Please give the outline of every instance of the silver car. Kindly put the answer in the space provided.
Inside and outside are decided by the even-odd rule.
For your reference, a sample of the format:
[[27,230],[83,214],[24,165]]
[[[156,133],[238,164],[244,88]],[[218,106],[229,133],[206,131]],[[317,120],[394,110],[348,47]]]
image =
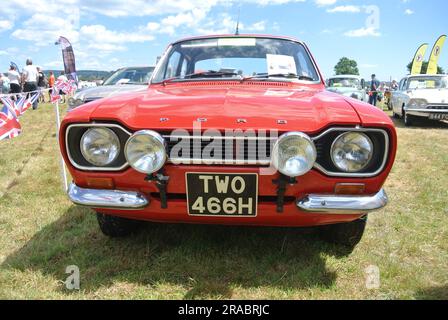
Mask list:
[[368,97],[365,88],[365,81],[361,77],[354,75],[338,75],[340,76],[335,76],[328,78],[326,82],[327,86],[327,90],[333,92],[349,97],[360,100],[366,102],[368,101]]
[[101,86],[87,88],[76,92],[74,96],[67,101],[70,109],[75,108],[83,104],[99,99],[116,95],[123,93],[142,91],[147,88],[150,79],[154,70],[153,66],[149,67],[130,67],[122,68],[113,73]]

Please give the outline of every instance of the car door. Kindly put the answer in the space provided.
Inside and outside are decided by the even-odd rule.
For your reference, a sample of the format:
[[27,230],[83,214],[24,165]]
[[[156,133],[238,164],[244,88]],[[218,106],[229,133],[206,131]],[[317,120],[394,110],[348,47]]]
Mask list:
[[407,78],[404,78],[400,81],[399,90],[394,93],[393,96],[394,97],[393,104],[393,110],[395,113],[400,115],[402,112],[402,108],[405,97],[404,97],[407,84]]

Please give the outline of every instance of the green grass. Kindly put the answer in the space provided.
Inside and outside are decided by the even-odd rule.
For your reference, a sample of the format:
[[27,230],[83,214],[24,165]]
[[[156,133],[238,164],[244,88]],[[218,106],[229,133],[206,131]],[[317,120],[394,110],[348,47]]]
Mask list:
[[[366,299],[448,299],[448,124],[422,123],[414,128],[404,128],[398,120],[399,148],[396,163],[386,186],[391,202],[384,210],[371,214],[364,238],[351,255],[345,255],[343,249],[320,241],[313,230],[181,225],[148,225],[140,234],[126,239],[114,240],[103,236],[97,226],[95,217],[90,210],[74,206],[67,199],[61,188],[57,140],[55,136],[54,111],[50,105],[43,105],[36,111],[28,111],[22,119],[23,134],[14,140],[0,142],[0,299],[107,299],[111,298],[152,299]],[[65,290],[65,268],[69,265],[79,265],[81,276],[81,291]],[[368,290],[365,285],[366,277],[365,268],[370,265],[378,265],[381,275],[380,289]]]

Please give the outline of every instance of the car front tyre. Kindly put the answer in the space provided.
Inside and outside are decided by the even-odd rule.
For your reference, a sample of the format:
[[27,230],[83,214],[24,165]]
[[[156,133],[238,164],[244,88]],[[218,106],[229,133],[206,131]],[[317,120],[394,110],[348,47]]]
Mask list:
[[403,112],[403,121],[405,126],[408,127],[412,126],[413,121],[412,116],[408,114],[404,109]]
[[322,226],[319,231],[320,237],[325,241],[331,243],[338,244],[353,250],[360,241],[362,239],[367,221],[367,216],[348,223],[344,223]]
[[97,212],[97,220],[100,228],[104,235],[115,238],[128,236],[136,232],[142,224],[142,222],[104,214]]

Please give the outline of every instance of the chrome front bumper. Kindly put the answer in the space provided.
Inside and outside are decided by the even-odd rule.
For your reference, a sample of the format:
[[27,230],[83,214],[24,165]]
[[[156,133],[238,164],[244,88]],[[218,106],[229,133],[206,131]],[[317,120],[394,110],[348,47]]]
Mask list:
[[92,189],[87,189],[81,188],[72,183],[71,183],[68,190],[68,195],[71,201],[76,204],[96,208],[102,208],[126,210],[134,210],[141,209],[147,206],[149,202],[144,196],[137,192],[129,191],[110,190]]
[[[311,213],[334,214],[353,214],[364,213],[382,208],[387,204],[388,200],[387,196],[383,188],[380,192],[372,196],[354,196],[332,195],[320,195],[312,194],[302,199],[297,201],[297,207],[302,210]],[[149,200],[140,193],[132,191],[107,190],[99,189],[89,189],[81,188],[71,183],[68,190],[68,196],[73,203],[94,208],[101,208],[125,210],[136,210],[144,208],[149,204]]]
[[334,214],[354,214],[365,213],[383,208],[387,205],[388,198],[384,190],[382,189],[377,194],[370,196],[335,195],[322,195],[312,194],[302,199],[297,201],[297,207],[302,210],[311,213]]
[[415,108],[411,108],[405,107],[404,110],[410,115],[425,117],[430,117],[430,115],[435,114],[448,114],[448,109],[429,109]]

